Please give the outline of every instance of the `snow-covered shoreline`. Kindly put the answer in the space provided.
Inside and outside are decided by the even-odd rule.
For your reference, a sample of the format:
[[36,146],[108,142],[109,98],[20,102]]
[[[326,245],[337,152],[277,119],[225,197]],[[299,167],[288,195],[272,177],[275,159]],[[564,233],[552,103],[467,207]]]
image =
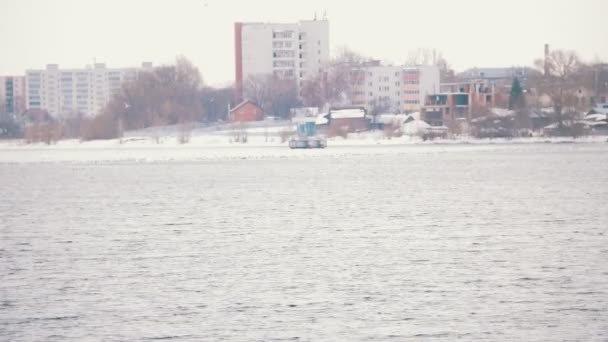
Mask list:
[[527,138],[505,139],[462,139],[423,141],[418,138],[405,137],[385,139],[380,132],[376,135],[367,133],[350,135],[349,139],[337,138],[329,139],[327,149],[303,150],[291,150],[278,136],[249,136],[247,143],[233,143],[228,135],[202,135],[192,136],[189,143],[180,144],[176,136],[153,137],[130,137],[119,139],[82,142],[78,140],[63,140],[51,145],[41,144],[27,144],[20,140],[0,141],[0,163],[78,163],[155,162],[173,162],[253,160],[303,159],[360,155],[373,156],[400,153],[431,153],[504,150],[515,151],[519,148],[532,148],[545,149],[549,146],[568,145],[586,148],[602,148],[607,145],[608,136],[595,136],[576,138]]
[[[209,134],[192,136],[188,143],[181,144],[176,136],[163,136],[159,137],[147,136],[130,136],[119,139],[84,141],[73,139],[61,140],[50,144],[40,143],[26,143],[23,139],[7,140],[0,140],[0,149],[87,149],[120,148],[167,148],[216,147],[246,148],[251,147],[274,147],[283,146],[287,148],[287,142],[282,142],[280,137],[275,135],[249,135],[246,143],[235,142],[232,136],[225,134]],[[469,137],[461,137],[450,139],[437,139],[425,141],[418,137],[411,137],[407,136],[388,138],[384,137],[383,132],[371,132],[373,133],[351,134],[347,139],[338,137],[328,139],[328,148],[332,146],[364,146],[387,145],[442,145],[475,144],[479,145],[496,144],[527,144],[550,143],[608,143],[608,136],[585,136],[576,138],[570,137],[534,137],[481,139]]]

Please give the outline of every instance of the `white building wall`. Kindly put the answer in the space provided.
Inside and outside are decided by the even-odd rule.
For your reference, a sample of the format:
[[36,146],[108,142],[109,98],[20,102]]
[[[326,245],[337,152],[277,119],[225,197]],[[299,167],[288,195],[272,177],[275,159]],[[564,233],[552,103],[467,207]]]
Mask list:
[[273,75],[282,79],[293,79],[299,87],[301,80],[318,75],[320,68],[329,61],[329,24],[327,20],[316,20],[312,21],[302,21],[298,23],[279,24],[275,23],[245,23],[242,27],[242,59],[243,81],[246,85],[248,77],[256,75]]
[[265,24],[249,24],[242,27],[242,52],[243,80],[253,75],[264,74],[272,74],[273,70],[273,60],[272,56],[273,48],[273,41],[272,37],[273,33],[273,29],[271,25]]
[[368,109],[373,110],[373,106],[383,105],[388,107],[385,111],[393,113],[399,112],[402,106],[401,77],[402,67],[396,66],[374,66],[365,68],[366,77],[365,78],[365,89],[368,105],[367,104]]
[[435,66],[419,66],[420,74],[420,82],[419,86],[420,96],[420,106],[424,106],[425,99],[427,95],[434,94],[440,91],[440,72],[439,67]]
[[317,75],[320,69],[329,63],[330,54],[329,47],[329,21],[327,20],[304,21],[300,22],[300,26],[302,39],[299,41],[304,45],[302,50],[305,54],[300,60],[302,64],[299,76],[300,81]]

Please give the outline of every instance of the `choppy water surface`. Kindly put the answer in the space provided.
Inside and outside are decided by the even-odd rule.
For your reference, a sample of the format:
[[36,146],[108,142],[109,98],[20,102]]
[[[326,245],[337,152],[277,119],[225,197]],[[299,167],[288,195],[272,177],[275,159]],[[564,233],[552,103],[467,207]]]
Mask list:
[[608,341],[608,145],[536,145],[504,147],[394,147],[375,152],[318,154],[307,158],[271,158],[255,160],[78,163],[0,163],[0,341],[132,341],[161,339],[191,341],[258,341],[485,340],[561,340]]

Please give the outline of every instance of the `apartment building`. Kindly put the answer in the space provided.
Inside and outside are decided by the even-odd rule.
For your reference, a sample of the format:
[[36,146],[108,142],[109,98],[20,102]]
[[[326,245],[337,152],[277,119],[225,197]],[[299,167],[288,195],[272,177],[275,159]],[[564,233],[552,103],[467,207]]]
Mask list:
[[301,21],[297,23],[282,24],[278,23],[235,23],[235,66],[237,95],[241,101],[248,94],[244,94],[244,84],[249,77],[256,75],[272,75],[278,78],[292,80],[298,88],[302,81],[317,74],[323,66],[329,62],[329,23],[327,19],[317,20]]
[[25,76],[0,76],[0,106],[4,106],[0,109],[0,113],[13,114],[18,114],[24,112],[26,107],[26,97]]
[[107,105],[113,94],[120,90],[122,83],[126,81],[131,81],[135,79],[138,71],[152,69],[152,63],[143,63],[140,68],[108,68],[102,63],[98,63],[81,69],[60,69],[57,64],[49,64],[44,70],[26,70],[26,103],[27,109],[33,109],[46,110],[51,116],[60,117],[80,113],[87,116],[95,116]]
[[364,107],[371,112],[398,113],[419,111],[424,104],[426,95],[439,91],[440,81],[440,75],[439,68],[435,66],[418,66],[414,67],[394,66],[384,66],[377,62],[372,63],[352,72],[356,79],[351,98],[352,105]]

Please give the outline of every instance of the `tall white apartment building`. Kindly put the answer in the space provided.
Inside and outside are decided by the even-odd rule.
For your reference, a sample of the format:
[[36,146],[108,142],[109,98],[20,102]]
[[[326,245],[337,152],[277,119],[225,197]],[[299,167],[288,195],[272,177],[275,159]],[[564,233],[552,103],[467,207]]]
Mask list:
[[25,109],[25,105],[26,101],[25,96],[26,89],[25,84],[25,76],[0,76],[0,107],[0,113],[15,114],[22,113]]
[[299,87],[301,81],[316,75],[324,65],[329,62],[329,23],[327,19],[318,20],[302,21],[296,23],[283,24],[275,23],[235,23],[235,64],[237,96],[243,99],[243,85],[248,78],[254,75],[273,75],[281,79],[294,80],[295,84]]
[[48,111],[53,117],[61,117],[78,113],[91,117],[97,115],[109,102],[113,94],[119,91],[123,82],[135,80],[138,71],[152,69],[151,63],[143,63],[141,68],[108,68],[102,63],[97,63],[93,66],[80,69],[60,69],[57,64],[50,64],[43,70],[26,70],[26,104],[28,109],[39,109]]
[[359,75],[352,93],[351,103],[356,106],[361,106],[371,111],[375,109],[385,112],[396,113],[419,111],[424,104],[426,95],[439,91],[440,85],[440,72],[437,66],[417,66],[413,67],[397,66],[384,66],[376,62],[358,69],[354,74]]

